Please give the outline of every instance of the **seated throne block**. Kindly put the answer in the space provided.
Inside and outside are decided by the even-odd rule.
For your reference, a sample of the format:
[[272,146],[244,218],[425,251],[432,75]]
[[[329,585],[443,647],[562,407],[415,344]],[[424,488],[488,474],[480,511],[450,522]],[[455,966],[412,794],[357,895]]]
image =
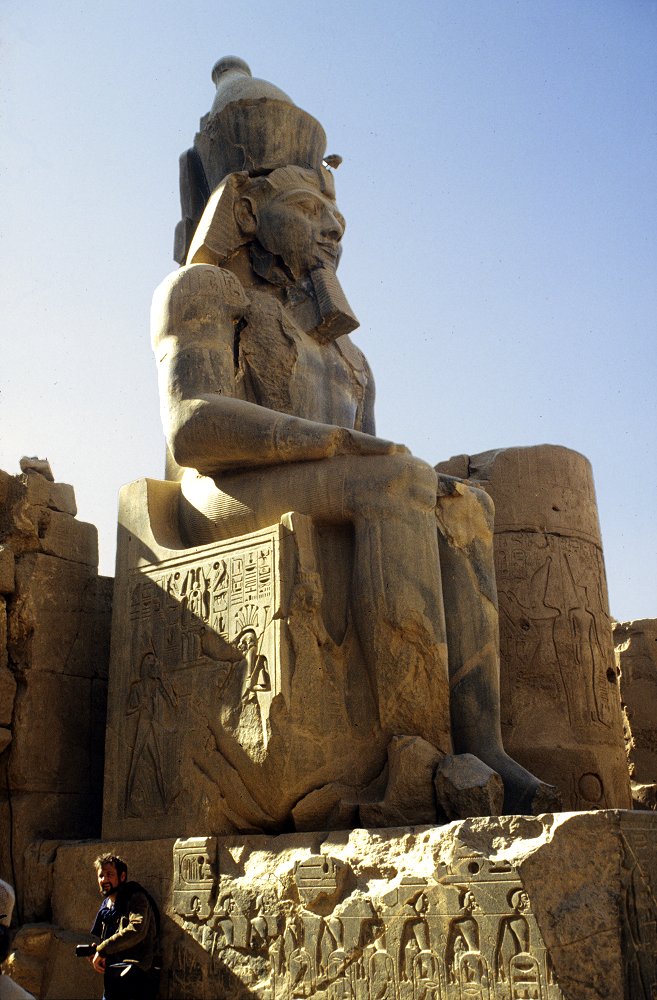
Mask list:
[[385,785],[389,736],[383,735],[363,658],[349,612],[348,590],[354,554],[349,527],[316,528],[308,517],[291,512],[269,528],[232,539],[191,548],[185,546],[177,531],[178,483],[142,479],[121,491],[106,750],[104,838],[138,839],[240,831],[271,831],[354,825],[358,819],[358,799],[379,797],[381,779]]

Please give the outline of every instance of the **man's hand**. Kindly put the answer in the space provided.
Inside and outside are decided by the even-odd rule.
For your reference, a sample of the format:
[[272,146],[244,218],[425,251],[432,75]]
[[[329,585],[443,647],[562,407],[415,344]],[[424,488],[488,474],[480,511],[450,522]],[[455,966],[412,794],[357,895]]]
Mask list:
[[96,953],[88,959],[96,972],[100,973],[104,973],[106,965],[106,960],[102,954]]

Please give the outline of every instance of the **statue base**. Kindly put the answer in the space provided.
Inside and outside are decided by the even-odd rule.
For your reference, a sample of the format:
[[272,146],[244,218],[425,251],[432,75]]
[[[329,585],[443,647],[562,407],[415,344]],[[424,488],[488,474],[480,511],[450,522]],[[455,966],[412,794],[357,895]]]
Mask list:
[[[98,904],[91,862],[100,850],[111,848],[129,860],[131,876],[145,885],[161,906],[164,955],[161,997],[277,1000],[284,998],[435,1000],[654,1000],[657,994],[657,818],[653,814],[609,811],[468,819],[443,826],[261,836],[211,837],[116,843],[63,843],[57,847],[53,865],[42,869],[44,887],[50,870],[53,924],[25,926],[18,935],[13,974],[44,999],[101,997],[102,981],[86,963],[73,961],[73,941],[84,939]],[[71,892],[71,873],[76,872],[76,892]]]

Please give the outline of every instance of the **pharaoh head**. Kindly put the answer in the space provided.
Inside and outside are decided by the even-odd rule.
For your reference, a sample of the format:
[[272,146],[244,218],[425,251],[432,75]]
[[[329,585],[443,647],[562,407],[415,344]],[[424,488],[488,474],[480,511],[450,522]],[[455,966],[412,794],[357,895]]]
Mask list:
[[175,257],[181,264],[210,263],[244,275],[245,256],[255,281],[269,286],[296,314],[297,322],[321,341],[330,340],[354,329],[358,324],[335,277],[345,225],[336,203],[333,176],[324,159],[326,140],[321,125],[270,83],[252,78],[247,65],[230,56],[217,64],[213,74],[218,91],[210,113],[203,119],[193,147],[181,156],[181,199],[184,219],[177,227]]

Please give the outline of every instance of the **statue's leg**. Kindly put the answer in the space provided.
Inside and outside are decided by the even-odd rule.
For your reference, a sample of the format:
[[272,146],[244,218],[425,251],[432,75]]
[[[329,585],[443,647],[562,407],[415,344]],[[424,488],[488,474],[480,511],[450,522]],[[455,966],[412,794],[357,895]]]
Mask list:
[[447,652],[435,518],[436,474],[431,467],[409,455],[394,455],[356,461],[345,476],[344,509],[355,528],[356,543],[352,606],[355,621],[376,693],[382,727],[391,735],[418,734],[446,753],[451,751]]
[[436,512],[449,659],[451,727],[455,753],[473,753],[501,775],[505,786],[504,813],[534,813],[560,807],[555,790],[532,775],[506,754],[502,742],[500,716],[499,639],[497,596],[493,556],[493,502],[486,493],[457,479],[439,473]]
[[298,463],[223,476],[216,480],[189,476],[183,483],[182,524],[188,543],[197,544],[246,532],[271,524],[291,509],[310,516],[318,523],[353,523],[355,535],[354,575],[351,599],[352,613],[379,707],[382,727],[392,735],[419,734],[447,753],[451,749],[447,657],[435,520],[436,474],[431,467],[409,455],[341,456],[326,461]]

